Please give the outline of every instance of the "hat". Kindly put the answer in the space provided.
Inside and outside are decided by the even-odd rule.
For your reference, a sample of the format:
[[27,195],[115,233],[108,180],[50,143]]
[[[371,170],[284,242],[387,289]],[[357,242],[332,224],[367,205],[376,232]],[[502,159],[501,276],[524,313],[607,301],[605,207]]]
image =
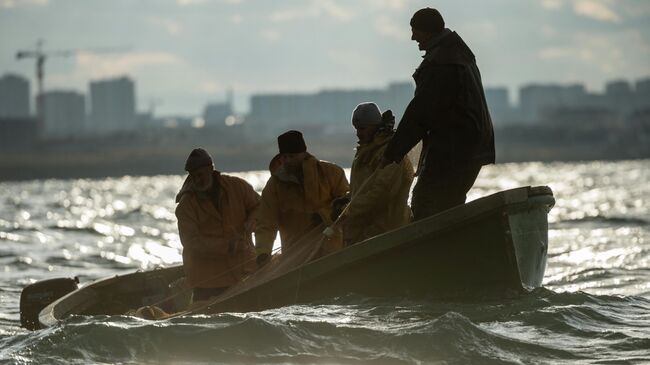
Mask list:
[[304,141],[302,133],[293,129],[282,134],[277,138],[278,142],[279,152],[282,153],[297,153],[306,152],[306,145]]
[[205,166],[213,166],[213,160],[208,152],[201,148],[196,148],[191,152],[186,161],[185,166],[185,170],[189,172]]
[[438,10],[431,8],[427,7],[416,11],[411,19],[410,24],[413,29],[420,31],[431,33],[436,33],[440,32],[444,29],[445,25],[444,20]]
[[381,112],[379,108],[375,103],[371,102],[365,102],[357,105],[352,114],[351,120],[353,127],[366,126],[380,126],[382,123],[382,116]]

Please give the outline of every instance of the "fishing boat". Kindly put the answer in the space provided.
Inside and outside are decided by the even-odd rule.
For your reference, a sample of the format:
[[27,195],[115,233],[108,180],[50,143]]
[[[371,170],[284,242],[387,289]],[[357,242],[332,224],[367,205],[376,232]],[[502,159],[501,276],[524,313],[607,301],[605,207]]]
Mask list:
[[[444,298],[450,296],[484,293],[526,292],[541,286],[546,266],[548,242],[548,213],[555,203],[551,188],[544,186],[529,186],[502,191],[470,202],[400,228],[366,240],[324,257],[309,261],[265,280],[251,280],[209,302],[192,304],[190,290],[182,286],[183,268],[178,266],[105,278],[73,290],[48,304],[41,301],[37,318],[25,318],[25,322],[36,328],[52,326],[70,315],[121,315],[142,307],[154,305],[165,310],[166,318],[181,315],[257,311],[299,303],[308,303],[342,296],[351,293],[374,297]],[[42,294],[47,285],[42,285],[28,293],[29,286],[24,289],[22,296],[52,299]],[[264,268],[251,276],[263,275]],[[21,319],[23,314],[21,297]]]

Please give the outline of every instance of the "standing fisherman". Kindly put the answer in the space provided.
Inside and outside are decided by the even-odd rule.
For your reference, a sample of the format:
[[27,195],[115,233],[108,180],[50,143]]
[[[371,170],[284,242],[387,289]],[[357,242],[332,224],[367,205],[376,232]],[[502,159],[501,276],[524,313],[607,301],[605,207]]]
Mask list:
[[415,95],[409,104],[394,136],[385,151],[383,165],[393,162],[399,162],[422,139],[423,146],[417,171],[418,179],[413,191],[412,206],[415,220],[419,220],[465,202],[467,193],[474,183],[482,166],[495,162],[495,152],[493,128],[486,101],[479,71],[473,53],[457,33],[445,28],[443,17],[436,9],[425,8],[417,11],[411,19],[412,35],[411,39],[417,42],[420,50],[425,51],[424,59],[413,75],[416,85]]
[[176,210],[180,239],[183,246],[183,262],[186,279],[193,292],[193,301],[206,300],[221,293],[247,275],[255,270],[255,256],[251,236],[255,221],[254,216],[259,204],[260,197],[246,181],[237,177],[222,174],[215,170],[211,156],[204,149],[198,148],[192,151],[185,164],[185,169],[189,174],[176,198],[177,205]]

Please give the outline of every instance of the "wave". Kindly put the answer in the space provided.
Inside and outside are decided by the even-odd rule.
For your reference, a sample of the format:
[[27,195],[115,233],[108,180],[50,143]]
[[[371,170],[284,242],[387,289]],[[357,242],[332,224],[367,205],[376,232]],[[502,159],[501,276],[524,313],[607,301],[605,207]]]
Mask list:
[[598,215],[600,216],[587,217],[576,219],[564,219],[552,224],[551,222],[550,227],[555,228],[585,224],[611,225],[612,226],[650,226],[650,220],[636,217],[611,217]]
[[383,364],[448,362],[452,358],[457,363],[531,363],[568,362],[624,358],[642,360],[650,341],[644,331],[650,324],[650,300],[638,297],[598,296],[582,293],[557,293],[544,289],[516,299],[484,303],[440,302],[418,300],[367,298],[348,296],[336,299],[331,302],[292,306],[261,312],[242,314],[230,313],[208,316],[179,317],[164,321],[148,321],[126,316],[72,316],[60,326],[31,333],[24,333],[1,340],[2,350],[0,360],[28,357],[36,363],[62,359],[61,363],[116,363],[310,363]]

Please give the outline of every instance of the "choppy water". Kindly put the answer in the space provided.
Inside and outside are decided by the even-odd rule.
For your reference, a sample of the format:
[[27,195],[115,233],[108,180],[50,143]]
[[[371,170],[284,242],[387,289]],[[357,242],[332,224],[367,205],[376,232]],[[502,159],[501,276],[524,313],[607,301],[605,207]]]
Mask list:
[[[157,323],[124,316],[73,317],[55,328],[32,332],[19,328],[18,300],[23,286],[47,278],[78,275],[83,283],[100,277],[180,262],[180,246],[174,214],[174,196],[182,181],[182,176],[130,177],[95,180],[53,180],[0,184],[0,362],[15,363],[354,363],[392,364],[407,363],[493,364],[600,363],[605,364],[650,363],[650,160],[621,162],[501,164],[484,169],[470,195],[470,200],[498,191],[524,185],[550,185],[558,202],[550,214],[550,248],[544,288],[518,298],[478,303],[425,301],[367,298],[350,295],[325,302],[286,307],[257,313],[185,317]],[[268,174],[252,172],[239,174],[260,191]]]

